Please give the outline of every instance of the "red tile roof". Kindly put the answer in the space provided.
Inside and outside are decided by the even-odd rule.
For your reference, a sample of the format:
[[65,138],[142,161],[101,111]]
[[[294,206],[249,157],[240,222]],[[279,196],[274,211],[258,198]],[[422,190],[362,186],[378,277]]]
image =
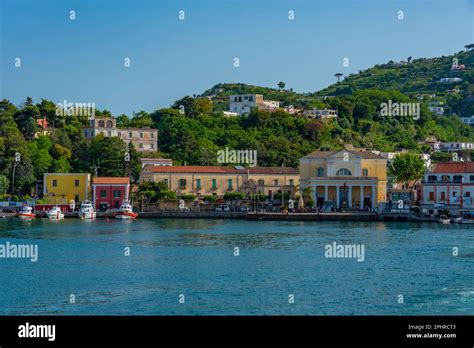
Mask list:
[[474,173],[474,163],[472,162],[447,162],[443,163],[440,163],[436,164],[433,173],[441,173],[439,174],[446,173]]
[[38,126],[44,128],[48,128],[49,126],[49,124],[47,120],[45,119],[37,119],[36,122]]
[[340,152],[346,152],[352,154],[353,154],[364,159],[383,159],[385,158],[370,151],[349,150],[345,149],[346,150],[332,151],[315,151],[304,157],[305,158],[327,158],[327,157]]
[[299,173],[297,169],[290,167],[248,167],[250,168],[245,169],[245,171],[248,169],[250,174],[297,174]]
[[94,178],[93,179],[93,184],[128,184],[130,183],[130,179],[127,177],[96,177]]
[[252,174],[298,174],[298,170],[290,167],[250,167],[246,168],[242,167],[238,168],[231,166],[145,166],[146,170],[150,172],[157,173],[199,173],[222,174],[246,174],[247,170]]

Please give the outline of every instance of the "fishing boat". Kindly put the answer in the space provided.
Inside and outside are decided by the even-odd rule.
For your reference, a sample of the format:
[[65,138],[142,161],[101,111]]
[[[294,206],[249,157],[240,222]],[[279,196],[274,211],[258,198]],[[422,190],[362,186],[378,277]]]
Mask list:
[[474,212],[465,212],[462,219],[460,222],[462,224],[474,224]]
[[78,214],[80,219],[85,220],[91,220],[96,218],[96,213],[91,202],[91,201],[86,200],[81,203],[80,208]]
[[21,219],[33,219],[37,216],[33,213],[33,208],[29,206],[23,206],[17,214],[17,218],[18,217]]
[[115,216],[116,219],[133,219],[137,218],[138,214],[134,212],[133,213],[133,208],[130,202],[128,201],[123,201],[122,205],[120,206],[119,211]]
[[450,218],[449,218],[445,215],[441,215],[438,220],[439,223],[446,224],[450,224],[451,220]]
[[59,206],[54,206],[49,211],[48,210],[46,214],[49,219],[56,220],[62,219],[64,218],[64,214]]

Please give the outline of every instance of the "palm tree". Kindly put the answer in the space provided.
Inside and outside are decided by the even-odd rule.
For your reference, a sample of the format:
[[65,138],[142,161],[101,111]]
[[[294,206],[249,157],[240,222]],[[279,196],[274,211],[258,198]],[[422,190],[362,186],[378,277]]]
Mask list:
[[278,84],[279,89],[281,90],[285,88],[285,83],[282,81],[281,80]]
[[340,78],[344,75],[341,73],[337,73],[334,75],[338,80],[338,84],[340,82]]

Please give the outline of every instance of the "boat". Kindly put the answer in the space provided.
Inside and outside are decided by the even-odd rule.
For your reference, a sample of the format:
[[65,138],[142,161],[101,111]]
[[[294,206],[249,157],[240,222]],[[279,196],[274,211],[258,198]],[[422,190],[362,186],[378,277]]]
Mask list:
[[462,217],[455,217],[457,218],[453,218],[452,221],[454,223],[461,223],[462,219]]
[[451,220],[445,215],[441,215],[438,220],[439,223],[446,224],[450,224]]
[[116,219],[133,219],[137,218],[138,214],[134,212],[133,213],[133,208],[130,202],[128,201],[123,201],[122,205],[120,206],[119,211],[115,216]]
[[474,212],[466,212],[468,213],[464,213],[462,220],[459,222],[462,224],[474,224]]
[[78,214],[80,219],[87,220],[91,220],[96,218],[96,212],[95,212],[91,201],[86,200],[81,203],[80,208]]
[[56,206],[55,206],[49,210],[46,214],[49,219],[56,220],[63,219],[64,217],[64,213],[62,212],[60,207]]
[[21,219],[33,219],[37,216],[33,213],[33,208],[29,206],[23,206],[17,214],[17,218],[18,217]]

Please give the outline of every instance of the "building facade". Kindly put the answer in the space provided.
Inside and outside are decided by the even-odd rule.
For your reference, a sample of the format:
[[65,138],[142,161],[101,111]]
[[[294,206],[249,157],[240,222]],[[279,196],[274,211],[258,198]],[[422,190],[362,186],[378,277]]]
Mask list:
[[82,201],[90,199],[89,195],[90,183],[90,174],[86,173],[45,173],[43,180],[43,198],[50,204],[68,204],[73,200],[76,204]]
[[172,161],[171,159],[161,158],[140,158],[141,166],[143,168],[148,165],[155,166],[172,166]]
[[193,194],[199,196],[213,195],[222,196],[227,192],[237,191],[249,194],[263,194],[271,197],[276,193],[281,192],[288,193],[294,197],[299,181],[299,175],[297,170],[293,168],[281,167],[250,167],[248,168],[228,166],[146,166],[143,170],[140,177],[140,182],[146,181],[165,182],[169,190],[177,192],[179,194]]
[[92,200],[96,209],[102,211],[118,209],[123,202],[129,200],[130,186],[130,179],[127,177],[94,177],[92,183]]
[[379,155],[366,151],[358,151],[343,150],[339,151],[316,151],[300,159],[300,190],[310,186],[313,199],[317,206],[330,205],[337,209],[353,208],[364,209],[376,208],[379,203],[387,201],[387,160]]
[[158,151],[158,130],[149,128],[116,128],[116,119],[112,117],[96,117],[96,118],[89,120],[89,126],[83,128],[83,133],[86,139],[90,140],[100,134],[106,137],[117,137],[121,139],[127,144],[132,143],[137,151]]
[[261,110],[273,111],[279,108],[280,104],[278,101],[264,100],[263,95],[255,94],[244,94],[240,95],[233,95],[229,96],[229,112],[240,114],[250,113],[252,108],[257,108]]
[[437,214],[441,211],[447,209],[452,215],[462,215],[463,212],[470,211],[474,211],[474,205],[473,201],[474,195],[474,163],[470,162],[449,162],[445,163],[440,163],[436,164],[432,172],[426,172],[421,188],[422,194],[422,208],[426,209],[431,214]]

